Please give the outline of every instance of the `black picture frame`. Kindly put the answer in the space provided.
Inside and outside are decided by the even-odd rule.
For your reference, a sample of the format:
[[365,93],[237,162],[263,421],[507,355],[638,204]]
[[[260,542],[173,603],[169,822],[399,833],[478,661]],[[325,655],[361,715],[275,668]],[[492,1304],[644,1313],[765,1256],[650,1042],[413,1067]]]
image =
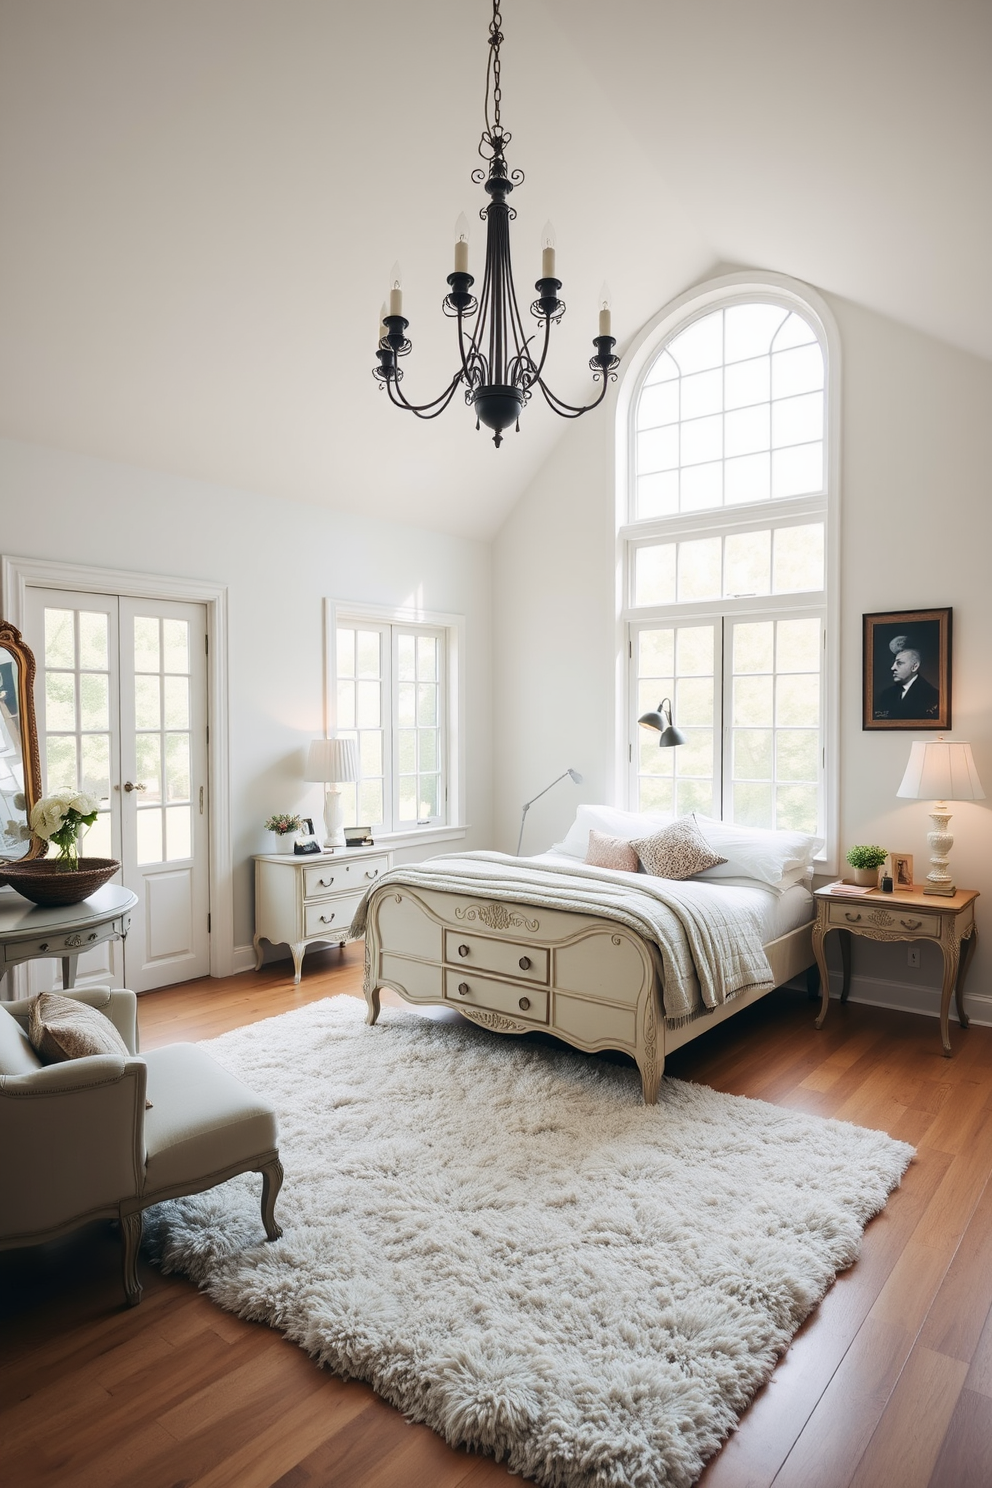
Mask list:
[[951,727],[951,664],[952,608],[944,608],[864,614],[863,619],[863,730],[945,730]]

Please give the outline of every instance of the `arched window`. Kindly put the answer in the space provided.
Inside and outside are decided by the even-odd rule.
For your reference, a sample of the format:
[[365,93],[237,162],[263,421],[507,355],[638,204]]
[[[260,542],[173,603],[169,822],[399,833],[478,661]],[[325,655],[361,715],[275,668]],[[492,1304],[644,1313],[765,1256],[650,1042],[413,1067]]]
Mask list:
[[[626,406],[626,520],[620,525],[625,553],[623,607],[629,665],[626,705],[630,802],[636,809],[695,810],[744,825],[828,833],[826,761],[828,540],[833,485],[828,337],[822,312],[789,289],[749,286],[703,291],[664,318],[642,344]],[[660,749],[658,732],[637,727],[636,719],[668,697],[685,744]]]

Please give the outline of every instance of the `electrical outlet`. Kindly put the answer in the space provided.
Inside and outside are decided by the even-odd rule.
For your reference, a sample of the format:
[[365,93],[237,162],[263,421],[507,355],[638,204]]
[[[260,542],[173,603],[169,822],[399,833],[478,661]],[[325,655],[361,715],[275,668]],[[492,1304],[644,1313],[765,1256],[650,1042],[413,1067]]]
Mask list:
[[920,965],[920,948],[915,946],[910,946],[907,950],[907,962],[909,967],[917,969]]

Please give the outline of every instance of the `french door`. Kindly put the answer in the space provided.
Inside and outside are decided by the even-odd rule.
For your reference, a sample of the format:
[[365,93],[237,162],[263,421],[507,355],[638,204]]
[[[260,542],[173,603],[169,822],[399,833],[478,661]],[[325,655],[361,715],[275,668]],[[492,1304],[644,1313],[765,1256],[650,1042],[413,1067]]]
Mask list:
[[[28,587],[24,631],[37,660],[36,700],[45,790],[82,789],[99,800],[99,817],[82,842],[83,854],[118,858],[123,883],[138,896],[126,944],[108,942],[79,958],[77,983],[96,982],[106,978],[139,992],[209,973],[209,914],[206,719],[206,614],[204,605]],[[28,975],[32,993],[55,985],[58,962],[31,962]]]

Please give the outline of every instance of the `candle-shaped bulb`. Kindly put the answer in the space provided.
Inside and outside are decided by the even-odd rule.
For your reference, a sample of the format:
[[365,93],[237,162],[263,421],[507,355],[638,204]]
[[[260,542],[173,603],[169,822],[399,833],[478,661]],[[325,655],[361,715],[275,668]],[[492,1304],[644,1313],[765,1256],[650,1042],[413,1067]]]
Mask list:
[[611,326],[611,296],[608,284],[604,281],[600,289],[599,302],[599,336],[608,336],[612,335]]
[[454,273],[468,273],[468,254],[469,224],[466,216],[463,212],[458,215],[455,224],[455,240]]
[[390,316],[402,316],[403,312],[402,301],[402,275],[399,263],[395,262],[390,271],[389,312]]
[[387,303],[383,301],[380,312],[379,338],[380,342],[388,333],[388,328],[385,323],[388,312]]
[[556,235],[552,224],[549,219],[543,227],[541,235],[542,253],[542,278],[556,278]]

